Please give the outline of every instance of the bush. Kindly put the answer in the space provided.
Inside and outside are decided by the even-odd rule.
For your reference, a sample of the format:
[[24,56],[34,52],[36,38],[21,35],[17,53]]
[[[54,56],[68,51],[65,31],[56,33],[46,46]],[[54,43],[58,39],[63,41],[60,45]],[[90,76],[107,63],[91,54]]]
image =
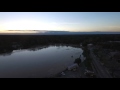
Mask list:
[[81,59],[80,58],[76,58],[74,62],[75,63],[77,63],[79,65],[81,63]]

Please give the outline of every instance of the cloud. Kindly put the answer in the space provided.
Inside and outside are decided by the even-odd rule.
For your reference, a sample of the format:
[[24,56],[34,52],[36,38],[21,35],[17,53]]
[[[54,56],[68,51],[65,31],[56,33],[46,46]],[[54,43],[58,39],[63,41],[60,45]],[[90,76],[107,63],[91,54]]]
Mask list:
[[47,31],[41,30],[0,30],[0,33],[45,33]]

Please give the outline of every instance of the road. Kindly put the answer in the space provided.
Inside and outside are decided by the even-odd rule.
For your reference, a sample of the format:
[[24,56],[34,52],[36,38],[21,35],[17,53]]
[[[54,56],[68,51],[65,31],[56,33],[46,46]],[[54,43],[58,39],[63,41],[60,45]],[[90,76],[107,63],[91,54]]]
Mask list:
[[90,50],[90,55],[92,59],[92,63],[94,66],[98,74],[97,74],[99,78],[112,78],[112,77],[103,65],[100,64],[102,63],[98,60],[100,59],[98,58],[93,54],[93,50],[92,47],[87,48]]

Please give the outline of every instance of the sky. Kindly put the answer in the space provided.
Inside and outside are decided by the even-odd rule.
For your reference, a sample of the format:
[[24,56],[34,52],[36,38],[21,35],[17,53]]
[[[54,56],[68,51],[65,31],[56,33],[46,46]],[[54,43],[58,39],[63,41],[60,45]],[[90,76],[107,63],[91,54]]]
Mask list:
[[30,30],[42,30],[63,31],[82,32],[100,31],[103,31],[108,32],[115,31],[113,32],[118,31],[120,32],[120,12],[0,12],[0,33],[7,32],[11,32],[8,30],[21,30],[22,32],[26,30],[29,30],[25,32],[33,32],[31,31]]

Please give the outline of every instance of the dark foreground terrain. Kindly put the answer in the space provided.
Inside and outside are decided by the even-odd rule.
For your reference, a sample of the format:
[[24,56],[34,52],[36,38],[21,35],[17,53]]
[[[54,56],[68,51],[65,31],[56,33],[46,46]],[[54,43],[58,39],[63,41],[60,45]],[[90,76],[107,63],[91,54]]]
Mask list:
[[[0,53],[8,51],[8,52],[14,49],[24,48],[28,48],[40,45],[44,45],[57,44],[72,44],[77,45],[75,44],[80,45],[82,43],[83,46],[85,46],[90,43],[94,44],[95,45],[103,45],[104,49],[106,46],[107,48],[111,48],[112,47],[108,44],[111,43],[113,48],[120,50],[119,44],[120,45],[118,42],[109,42],[110,41],[120,41],[120,35],[118,34],[114,35],[116,34],[107,35],[103,34],[99,34],[97,35],[0,35]],[[108,42],[110,43],[102,43],[104,42]]]
[[[64,44],[69,46],[70,45],[79,46],[83,48],[84,52],[83,54],[86,58],[86,60],[80,65],[78,70],[75,71],[77,72],[65,71],[66,75],[67,76],[61,76],[64,78],[70,77],[79,78],[84,78],[87,76],[84,76],[85,69],[86,69],[90,70],[94,72],[96,76],[94,77],[99,78],[119,78],[120,76],[120,35],[118,34],[111,34],[107,35],[103,34],[99,35],[95,34],[97,35],[0,35],[0,54],[11,54],[13,50],[24,49],[33,48],[39,46],[57,45],[61,45]],[[84,65],[86,67],[83,69],[82,69]],[[71,74],[72,73],[74,74]]]

